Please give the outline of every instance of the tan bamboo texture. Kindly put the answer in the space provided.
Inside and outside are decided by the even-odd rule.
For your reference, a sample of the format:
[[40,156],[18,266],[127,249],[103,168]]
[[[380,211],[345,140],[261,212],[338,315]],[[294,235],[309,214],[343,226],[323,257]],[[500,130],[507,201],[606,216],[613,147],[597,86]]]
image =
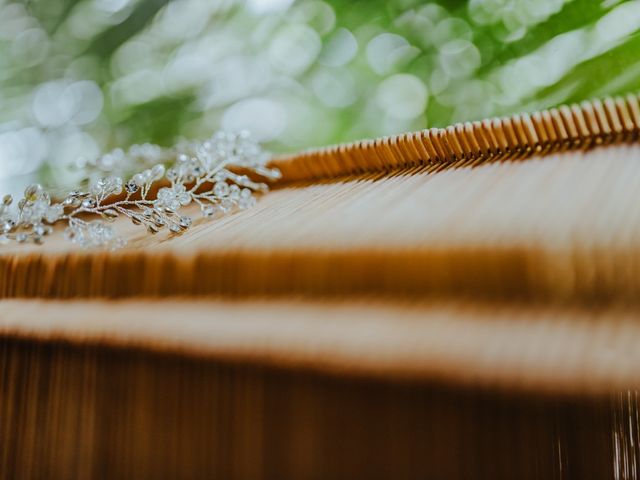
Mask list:
[[434,171],[453,166],[457,167],[478,165],[488,161],[513,160],[573,149],[586,149],[594,146],[636,140],[640,132],[640,105],[638,96],[630,94],[625,97],[620,97],[589,101],[532,113],[524,113],[508,117],[461,123],[445,128],[434,128],[417,132],[314,149],[276,160],[273,164],[283,171],[283,183],[328,179],[377,171],[386,171],[422,165],[432,166]]

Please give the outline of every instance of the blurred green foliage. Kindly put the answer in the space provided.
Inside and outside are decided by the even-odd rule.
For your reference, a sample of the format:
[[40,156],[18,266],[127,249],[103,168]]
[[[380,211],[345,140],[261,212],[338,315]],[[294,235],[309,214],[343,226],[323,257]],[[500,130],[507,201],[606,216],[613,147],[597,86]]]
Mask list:
[[434,2],[415,0],[79,0],[0,0],[0,177],[29,172],[47,162],[54,174],[63,176],[67,165],[110,148],[148,141],[169,145],[180,137],[203,137],[218,129],[249,128],[275,151],[292,151],[304,148],[546,107],[640,89],[640,0],[457,0]]

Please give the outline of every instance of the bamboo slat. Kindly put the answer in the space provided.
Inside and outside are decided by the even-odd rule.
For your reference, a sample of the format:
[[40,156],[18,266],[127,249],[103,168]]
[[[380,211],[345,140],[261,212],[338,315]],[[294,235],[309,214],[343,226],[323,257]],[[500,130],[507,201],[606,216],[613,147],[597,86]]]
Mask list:
[[0,320],[0,478],[77,478],[164,479],[175,478],[344,479],[357,478],[546,479],[633,478],[639,451],[638,354],[635,343],[640,325],[633,312],[526,308],[465,304],[316,303],[285,301],[83,302],[3,301]]
[[210,221],[201,221],[189,232],[179,237],[152,236],[130,224],[116,224],[131,239],[129,247],[121,252],[83,251],[58,237],[41,246],[4,247],[0,256],[0,297],[123,297],[189,295],[299,294],[317,296],[352,294],[425,297],[464,297],[586,303],[637,303],[640,296],[640,148],[634,144],[555,154],[518,161],[499,162],[437,172],[415,168],[391,175],[370,174],[336,182],[323,182],[277,189],[260,199],[257,208]]

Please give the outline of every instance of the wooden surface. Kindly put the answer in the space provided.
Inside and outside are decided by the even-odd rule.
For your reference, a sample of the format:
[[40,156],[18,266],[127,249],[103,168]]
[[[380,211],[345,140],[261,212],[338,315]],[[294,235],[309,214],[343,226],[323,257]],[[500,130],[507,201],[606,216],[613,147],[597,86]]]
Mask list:
[[0,255],[0,297],[122,297],[225,294],[320,295],[368,294],[390,296],[520,299],[529,301],[636,304],[640,299],[640,148],[635,145],[622,145],[513,162],[496,163],[429,174],[427,170],[414,169],[389,177],[361,177],[342,181],[278,189],[265,195],[254,209],[209,221],[199,221],[193,229],[180,237],[153,236],[127,222],[116,225],[130,238],[130,247],[120,252],[83,251],[59,237],[43,246],[4,247]]
[[126,349],[100,348],[90,344],[24,341],[0,338],[0,478],[47,479],[235,479],[312,480],[368,478],[375,479],[474,479],[509,480],[625,478],[638,454],[638,395],[633,392],[623,392],[606,398],[549,396],[539,394],[491,391],[475,388],[450,388],[436,384],[355,378],[329,375]]
[[272,301],[256,299],[249,301],[197,301],[184,299],[175,301],[135,301],[113,302],[5,300],[0,311],[0,336],[6,341],[23,341],[148,351],[205,359],[214,363],[234,363],[342,376],[401,380],[534,393],[577,394],[600,394],[640,386],[640,318],[637,311],[625,309],[591,310],[472,304],[393,303],[354,299],[340,302]]

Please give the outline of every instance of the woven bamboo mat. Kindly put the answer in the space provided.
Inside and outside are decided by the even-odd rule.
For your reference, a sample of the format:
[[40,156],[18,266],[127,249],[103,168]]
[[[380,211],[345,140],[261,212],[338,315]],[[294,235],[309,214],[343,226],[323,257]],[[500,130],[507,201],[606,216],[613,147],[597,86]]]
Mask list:
[[264,195],[256,208],[211,221],[199,221],[193,229],[180,237],[152,236],[130,224],[117,225],[130,239],[130,247],[120,253],[82,251],[58,238],[39,246],[5,247],[0,255],[0,295],[7,297],[116,297],[230,294],[326,295],[367,294],[394,296],[446,296],[590,303],[637,302],[640,297],[640,148],[634,144],[534,157],[526,161],[508,161],[432,173],[419,167],[384,176],[373,174],[332,182],[281,188]]
[[0,314],[0,335],[4,342],[23,342],[78,345],[84,348],[136,350],[203,359],[209,362],[260,366],[302,372],[385,380],[416,382],[534,394],[599,395],[640,385],[640,353],[636,339],[640,337],[640,318],[637,311],[626,309],[586,310],[575,308],[530,307],[464,303],[378,302],[358,300],[324,302],[260,300],[240,301],[218,300],[196,301],[183,299],[171,301],[54,301],[12,300],[3,302]]

